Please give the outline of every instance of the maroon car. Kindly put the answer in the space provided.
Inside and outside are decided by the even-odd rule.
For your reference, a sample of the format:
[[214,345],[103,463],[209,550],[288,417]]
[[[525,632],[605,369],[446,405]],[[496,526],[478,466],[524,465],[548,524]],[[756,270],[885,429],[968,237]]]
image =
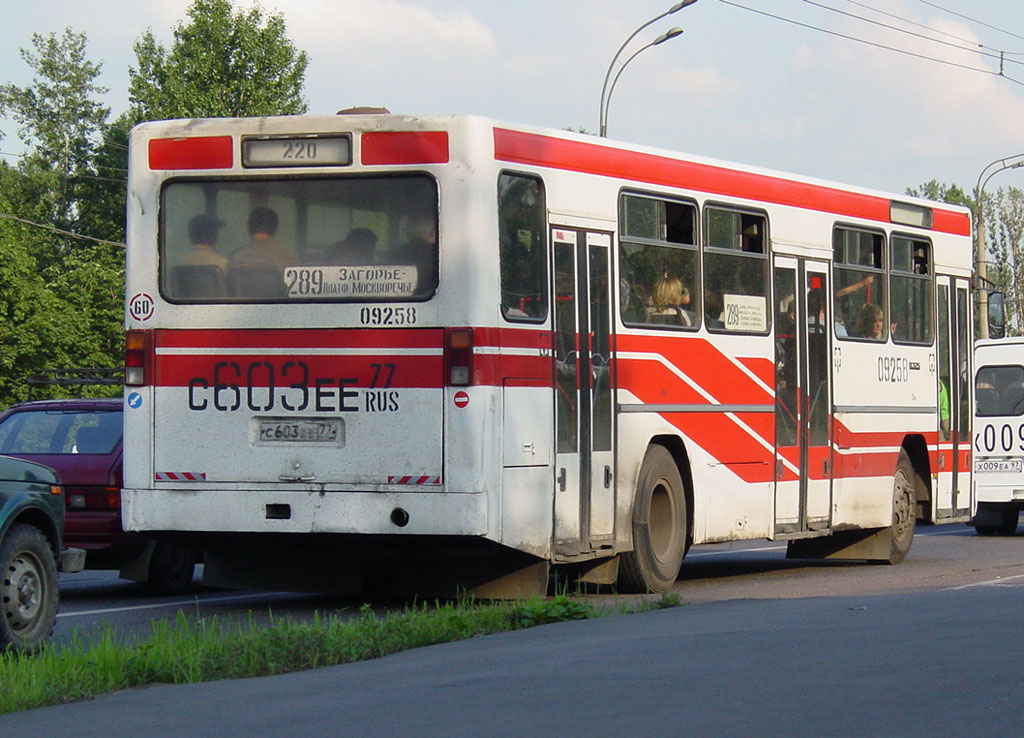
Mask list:
[[63,481],[66,501],[65,545],[86,550],[86,569],[118,569],[121,577],[145,583],[150,591],[164,594],[184,591],[191,587],[197,558],[193,552],[153,540],[142,535],[123,532],[121,521],[123,400],[119,398],[103,399],[78,399],[33,401],[17,404],[0,414],[0,453],[32,461],[55,469]]

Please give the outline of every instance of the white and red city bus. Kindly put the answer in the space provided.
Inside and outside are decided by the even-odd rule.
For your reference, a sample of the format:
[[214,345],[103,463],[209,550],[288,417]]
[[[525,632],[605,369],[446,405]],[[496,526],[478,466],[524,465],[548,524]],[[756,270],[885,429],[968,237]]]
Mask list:
[[979,535],[1013,535],[1018,527],[1019,515],[1024,506],[1024,338],[979,340],[975,346],[976,377],[975,382],[973,525]]
[[128,222],[124,526],[204,549],[206,583],[297,589],[383,587],[412,592],[455,587],[484,594],[539,591],[556,565],[584,579],[657,592],[672,586],[689,545],[744,539],[786,540],[791,556],[900,561],[910,548],[916,516],[934,522],[968,519],[971,506],[971,220],[961,208],[578,134],[502,123],[485,118],[352,115],[151,122],[136,127],[131,138]]

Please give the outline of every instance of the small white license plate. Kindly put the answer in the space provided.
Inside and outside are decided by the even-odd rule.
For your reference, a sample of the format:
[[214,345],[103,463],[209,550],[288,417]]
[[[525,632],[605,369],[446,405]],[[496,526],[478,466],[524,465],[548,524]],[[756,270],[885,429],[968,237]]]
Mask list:
[[1014,473],[1021,474],[1024,467],[1021,459],[1005,459],[1001,460],[985,459],[975,459],[975,473]]
[[290,443],[303,443],[341,445],[344,439],[344,428],[342,419],[300,419],[278,418],[262,418],[257,421],[255,445]]

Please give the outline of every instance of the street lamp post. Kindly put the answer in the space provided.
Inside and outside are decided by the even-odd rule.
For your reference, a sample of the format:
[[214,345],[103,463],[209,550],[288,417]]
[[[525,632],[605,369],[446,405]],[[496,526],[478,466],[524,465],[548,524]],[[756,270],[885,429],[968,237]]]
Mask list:
[[666,11],[647,21],[631,33],[615,53],[607,70],[602,87],[599,112],[599,133],[603,138],[606,134],[607,122],[607,111],[612,89],[625,66],[640,53],[648,48],[658,45],[681,34],[683,29],[674,28],[643,47],[633,54],[622,64],[611,83],[609,84],[614,66],[625,48],[642,30],[661,19],[697,2],[697,0],[682,0],[671,7]]
[[983,207],[983,192],[985,184],[997,173],[1010,169],[1024,167],[1024,153],[998,159],[988,164],[980,173],[975,190],[977,209],[978,265],[977,271],[981,284],[979,301],[980,325],[980,338],[988,338],[988,295],[984,285],[987,280],[987,263]]

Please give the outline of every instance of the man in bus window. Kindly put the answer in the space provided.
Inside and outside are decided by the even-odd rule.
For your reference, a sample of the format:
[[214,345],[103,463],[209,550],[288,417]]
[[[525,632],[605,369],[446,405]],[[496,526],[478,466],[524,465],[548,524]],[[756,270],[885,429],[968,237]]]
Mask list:
[[353,266],[366,266],[374,263],[374,253],[378,239],[376,234],[373,230],[363,227],[358,227],[352,229],[343,240],[333,244],[328,255],[329,263],[338,265]]
[[188,234],[192,249],[180,260],[179,265],[205,266],[210,265],[218,267],[222,272],[226,270],[228,263],[228,258],[216,252],[216,244],[220,229],[225,225],[224,221],[207,214],[201,214],[193,217],[188,223]]
[[414,266],[417,270],[417,292],[432,291],[436,287],[438,275],[438,254],[436,221],[432,213],[415,213],[409,217],[406,226],[408,241],[390,254],[391,264],[403,266]]
[[224,278],[230,260],[216,251],[216,244],[220,229],[225,225],[224,221],[208,214],[200,214],[192,217],[188,224],[188,235],[192,248],[171,270],[171,288],[173,295],[180,298],[201,297],[215,297],[223,294]]
[[294,250],[279,243],[275,238],[278,227],[278,214],[272,209],[261,205],[251,211],[248,221],[248,228],[251,240],[249,244],[235,252],[231,258],[231,265],[262,265],[271,264],[282,270],[297,263],[298,259]]

